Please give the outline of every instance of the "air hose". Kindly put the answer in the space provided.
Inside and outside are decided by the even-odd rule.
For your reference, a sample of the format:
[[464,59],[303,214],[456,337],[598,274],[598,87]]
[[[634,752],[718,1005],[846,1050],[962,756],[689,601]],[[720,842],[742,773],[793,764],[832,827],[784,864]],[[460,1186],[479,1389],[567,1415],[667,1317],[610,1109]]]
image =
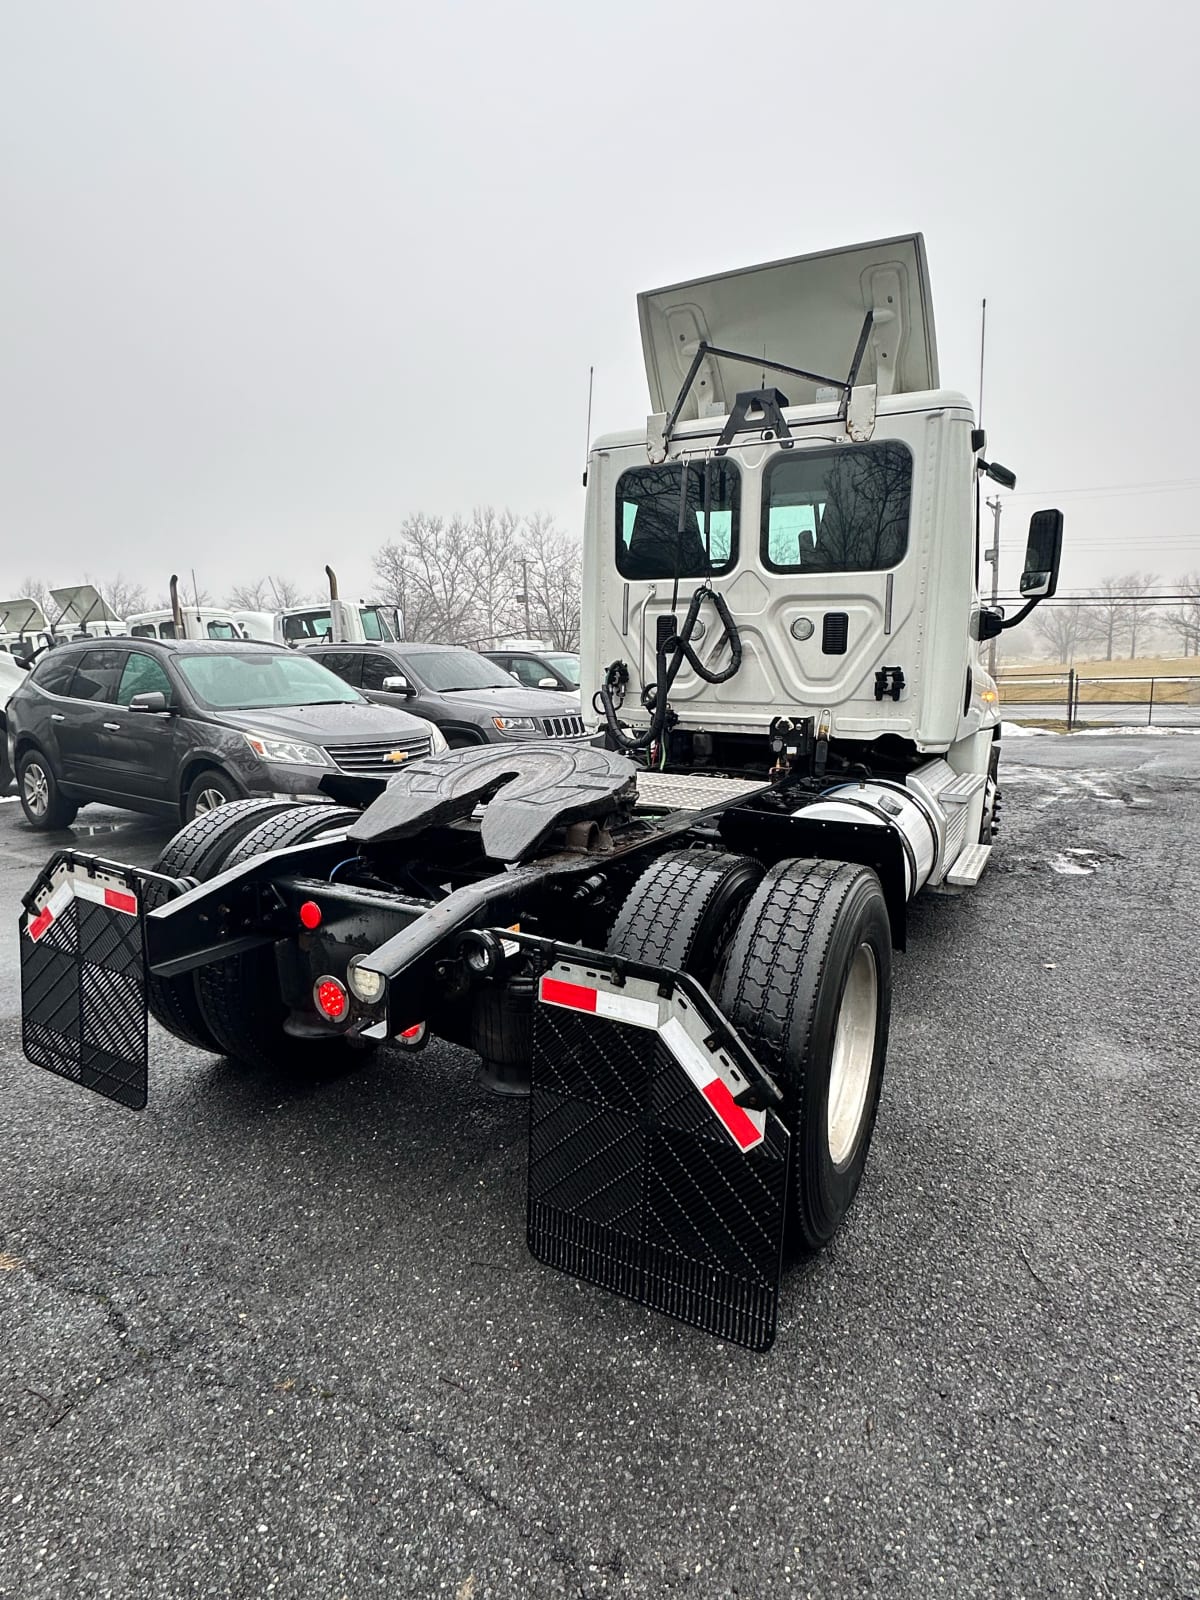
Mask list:
[[[684,661],[706,682],[715,685],[728,681],[740,669],[743,654],[740,634],[723,597],[706,583],[693,594],[681,631],[660,641],[656,659],[657,680],[643,691],[642,701],[651,714],[649,726],[642,734],[628,734],[618,720],[617,712],[620,702],[614,700],[614,691],[623,699],[629,671],[622,662],[614,662],[607,670],[598,695],[608,734],[615,748],[626,753],[646,750],[663,736],[677,718],[668,703],[669,693]],[[731,659],[727,667],[719,671],[708,670],[692,647],[691,641],[704,599],[711,599],[730,645]]]

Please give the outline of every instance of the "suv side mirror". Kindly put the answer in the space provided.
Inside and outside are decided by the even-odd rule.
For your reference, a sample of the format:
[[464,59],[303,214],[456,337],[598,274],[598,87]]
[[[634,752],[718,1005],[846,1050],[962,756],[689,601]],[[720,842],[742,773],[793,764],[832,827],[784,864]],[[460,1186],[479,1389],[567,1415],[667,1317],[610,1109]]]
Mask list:
[[412,697],[416,695],[416,690],[402,674],[388,675],[383,679],[382,688],[384,692],[400,694]]
[[547,676],[540,679],[537,686],[543,689],[558,689],[558,683],[555,678]]
[[149,691],[133,695],[128,706],[129,711],[148,713],[165,713],[170,709],[166,695],[161,691]]
[[1030,522],[1027,546],[1020,583],[1020,593],[1024,599],[1044,599],[1052,597],[1056,591],[1060,564],[1064,518],[1061,510],[1045,510],[1034,513]]

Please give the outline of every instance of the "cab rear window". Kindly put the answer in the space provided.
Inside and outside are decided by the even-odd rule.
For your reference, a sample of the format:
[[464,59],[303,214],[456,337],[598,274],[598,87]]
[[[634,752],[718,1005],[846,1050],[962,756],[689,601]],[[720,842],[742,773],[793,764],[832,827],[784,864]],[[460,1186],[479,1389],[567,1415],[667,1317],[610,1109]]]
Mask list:
[[[622,576],[629,579],[693,578],[726,573],[737,560],[741,476],[730,461],[713,462],[706,469],[703,463],[688,464],[686,498],[683,486],[684,464],[676,462],[636,468],[621,474],[616,490],[616,567]],[[683,501],[683,532],[679,532]]]
[[803,449],[777,455],[765,471],[761,516],[761,555],[766,567],[781,572],[814,571],[844,572],[879,570],[895,566],[905,554],[908,543],[912,482],[912,457],[904,444],[883,442],[829,449]]

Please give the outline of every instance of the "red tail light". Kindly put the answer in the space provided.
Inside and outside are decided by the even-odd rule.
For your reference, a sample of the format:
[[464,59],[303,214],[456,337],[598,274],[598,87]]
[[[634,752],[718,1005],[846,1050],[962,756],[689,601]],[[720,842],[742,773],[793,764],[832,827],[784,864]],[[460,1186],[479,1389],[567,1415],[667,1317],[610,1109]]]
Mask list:
[[331,1021],[340,1021],[347,1015],[349,1007],[349,995],[342,983],[333,977],[325,977],[318,980],[314,987],[314,997],[317,1009]]

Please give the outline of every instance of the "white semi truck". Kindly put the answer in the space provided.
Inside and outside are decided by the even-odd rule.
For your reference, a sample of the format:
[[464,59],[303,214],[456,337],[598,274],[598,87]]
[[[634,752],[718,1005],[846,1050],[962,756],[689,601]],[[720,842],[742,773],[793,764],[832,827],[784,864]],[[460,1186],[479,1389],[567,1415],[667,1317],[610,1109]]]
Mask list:
[[[528,1242],[536,1258],[754,1349],[773,1342],[783,1262],[830,1240],[859,1188],[880,1098],[888,1032],[892,950],[904,946],[907,903],[920,891],[964,892],[980,880],[996,823],[998,730],[995,688],[979,663],[979,643],[1011,624],[977,599],[975,499],[979,475],[1012,476],[988,461],[967,399],[940,388],[923,243],[908,236],[645,293],[639,307],[653,412],[646,428],[596,441],[587,467],[583,669],[599,722],[596,746],[463,749],[402,767],[365,811],[268,801],[226,806],[183,829],[150,873],[68,850],[55,856],[27,894],[22,939],[25,1053],[35,1062],[135,1108],[147,1099],[147,1011],[180,1039],[251,1063],[280,1062],[295,1071],[389,1041],[414,1052],[435,1035],[474,1048],[493,1087],[530,1093]],[[1063,518],[1049,510],[1033,517],[1022,585],[1028,608],[1056,588]]]
[[321,605],[305,605],[269,612],[189,605],[180,593],[177,574],[169,579],[170,607],[129,616],[128,628],[133,637],[207,639],[227,641],[254,640],[297,646],[308,643],[390,641],[399,638],[399,621],[395,608],[360,601],[355,606],[337,599],[337,578],[328,566],[326,572],[331,589],[331,601]]

